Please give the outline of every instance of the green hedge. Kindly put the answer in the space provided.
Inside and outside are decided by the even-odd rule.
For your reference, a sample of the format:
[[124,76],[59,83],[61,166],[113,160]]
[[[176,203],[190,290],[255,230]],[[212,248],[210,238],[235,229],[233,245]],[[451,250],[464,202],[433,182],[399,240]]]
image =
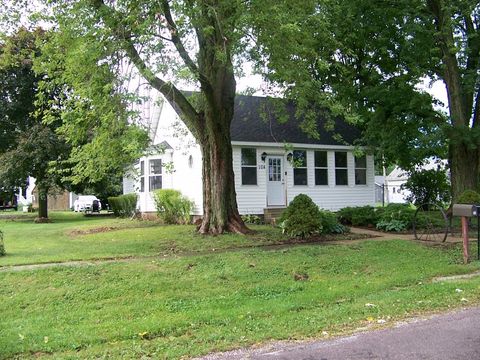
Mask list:
[[120,217],[130,217],[135,215],[137,206],[137,194],[127,194],[114,197],[109,197],[108,202],[115,216]]
[[383,208],[376,208],[372,206],[360,206],[356,207],[345,207],[338,211],[337,215],[339,220],[342,224],[356,226],[375,226],[380,219],[380,217],[383,212]]
[[341,223],[346,225],[375,227],[381,230],[390,231],[401,231],[412,228],[413,224],[413,220],[415,213],[415,209],[408,204],[396,204],[392,203],[383,208],[370,206],[348,207],[342,209],[338,211],[337,215]]

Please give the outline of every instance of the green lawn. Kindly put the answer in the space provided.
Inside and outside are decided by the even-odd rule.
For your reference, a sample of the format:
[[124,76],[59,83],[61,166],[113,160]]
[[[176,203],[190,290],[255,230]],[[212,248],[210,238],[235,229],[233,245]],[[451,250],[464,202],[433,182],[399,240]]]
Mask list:
[[[253,226],[257,233],[248,237],[233,234],[220,237],[209,238],[196,234],[194,226],[163,226],[151,221],[134,221],[126,219],[116,219],[112,217],[86,217],[81,214],[71,212],[61,213],[51,212],[52,224],[37,224],[33,223],[34,214],[19,214],[17,219],[13,213],[0,213],[0,230],[4,232],[7,256],[0,258],[0,266],[18,264],[41,263],[74,260],[85,260],[103,258],[112,258],[138,256],[170,255],[185,252],[202,252],[235,247],[243,247],[280,243],[286,240],[282,235],[279,229],[265,226]],[[101,230],[106,228],[110,231],[88,234],[89,230]]]
[[[458,248],[441,249],[422,246],[412,242],[395,240],[391,241],[369,241],[346,245],[313,245],[272,250],[255,249],[167,259],[150,258],[129,263],[112,263],[78,267],[63,267],[22,272],[0,271],[0,358],[88,358],[135,359],[188,357],[276,339],[305,339],[347,332],[366,325],[392,321],[422,313],[475,304],[480,300],[480,278],[453,282],[434,283],[430,280],[436,276],[471,272],[480,269],[477,262],[465,266],[460,264],[462,254]],[[28,248],[29,241],[37,247],[41,237],[48,244],[59,234],[65,237],[56,240],[60,249],[67,252],[66,258],[75,255],[90,256],[94,251],[81,252],[79,243],[72,251],[63,242],[85,241],[84,247],[94,246],[104,254],[119,252],[126,254],[155,255],[159,248],[165,249],[168,240],[160,237],[172,236],[178,248],[204,249],[221,246],[222,242],[251,244],[255,241],[247,237],[196,237],[190,227],[147,227],[80,236],[81,241],[64,234],[74,227],[83,229],[104,226],[135,226],[131,222],[109,219],[79,220],[76,226],[63,214],[55,224],[37,225],[37,231],[27,223],[15,222],[19,228],[30,229],[30,239],[21,237],[22,248]],[[6,228],[8,250],[16,247],[8,240],[16,232],[14,223],[2,222],[0,228]],[[62,259],[61,251],[51,244],[49,249],[42,252],[43,259],[47,261],[49,252],[54,253],[55,259]],[[15,256],[23,264],[27,258],[25,254]],[[266,232],[265,239],[272,235],[271,231],[259,228]],[[136,243],[142,248],[138,252],[133,249]],[[162,228],[165,233],[153,232],[157,228]],[[187,238],[182,241],[182,231]]]

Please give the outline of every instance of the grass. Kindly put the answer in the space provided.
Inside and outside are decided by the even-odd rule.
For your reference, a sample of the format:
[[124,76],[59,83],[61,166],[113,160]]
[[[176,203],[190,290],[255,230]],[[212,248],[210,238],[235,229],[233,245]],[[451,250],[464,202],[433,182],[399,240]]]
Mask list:
[[[20,272],[0,271],[0,358],[89,358],[134,359],[190,357],[277,339],[303,339],[349,332],[364,326],[378,326],[378,320],[389,322],[418,314],[478,303],[480,299],[480,278],[450,282],[430,282],[433,277],[471,272],[480,268],[477,262],[461,266],[461,251],[456,247],[437,249],[406,241],[388,241],[369,241],[345,245],[315,245],[269,250],[259,248],[167,259],[150,258],[127,263],[109,263],[78,267],[62,267]],[[10,236],[16,233],[14,223],[23,230],[28,229],[31,238],[21,238],[25,248],[29,241],[37,246],[42,240],[34,239],[34,228],[37,236],[48,242],[48,231],[66,236],[56,240],[67,258],[73,255],[90,256],[94,251],[78,249],[72,250],[61,242],[83,241],[84,247],[94,246],[103,253],[130,253],[154,255],[171,244],[160,236],[172,236],[178,248],[202,249],[221,246],[222,241],[232,244],[253,242],[245,236],[242,241],[233,236],[207,238],[195,236],[189,227],[156,227],[130,228],[109,232],[69,237],[64,234],[74,228],[82,230],[102,226],[130,227],[132,222],[110,219],[68,220],[71,215],[60,214],[56,222],[41,231],[25,222],[1,222],[0,228],[7,228],[7,251],[13,247]],[[49,251],[61,259],[61,252],[52,245],[41,257],[47,260]],[[21,263],[28,259],[25,253],[15,258]],[[274,233],[267,233],[264,238],[275,237]],[[187,236],[184,242],[181,238],[183,230]],[[143,250],[135,251],[135,243]],[[153,232],[160,228],[167,233]],[[123,240],[116,242],[119,234]]]
[[135,221],[124,219],[97,217],[86,217],[81,214],[69,212],[65,213],[54,212],[50,214],[53,220],[53,224],[33,224],[33,214],[19,214],[12,218],[12,213],[0,215],[0,230],[4,232],[5,244],[7,256],[0,258],[0,266],[24,264],[56,262],[60,261],[147,256],[170,255],[184,252],[195,253],[237,247],[245,247],[280,243],[287,240],[281,233],[279,229],[265,226],[252,226],[258,233],[248,237],[234,234],[218,237],[209,238],[196,234],[193,226],[162,226],[157,223],[149,221]]

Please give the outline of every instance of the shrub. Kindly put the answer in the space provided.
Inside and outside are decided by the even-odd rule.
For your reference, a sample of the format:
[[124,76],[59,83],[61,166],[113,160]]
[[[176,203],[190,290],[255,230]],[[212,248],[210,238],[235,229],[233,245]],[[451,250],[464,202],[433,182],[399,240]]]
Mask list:
[[108,202],[115,216],[120,217],[129,217],[133,216],[136,212],[137,202],[137,194],[126,194],[115,197],[109,197]]
[[321,215],[318,207],[311,199],[311,198],[304,194],[298,194],[291,202],[280,218],[280,223],[284,233],[293,237],[300,237],[305,238],[312,235],[321,233],[322,231]]
[[4,232],[0,231],[0,256],[2,256],[6,255],[5,246],[4,248],[3,233]]
[[404,222],[399,220],[388,220],[390,221],[384,220],[382,220],[377,223],[376,227],[377,229],[389,232],[393,231],[394,232],[398,232],[406,230],[407,226],[408,225]]
[[406,197],[406,200],[416,205],[417,207],[425,204],[434,203],[446,203],[450,202],[450,186],[448,177],[446,171],[440,169],[440,170],[431,169],[429,170],[423,170],[417,171],[415,170],[409,173],[409,177],[406,183],[401,187],[409,190],[412,193]]
[[182,195],[180,191],[169,189],[159,189],[154,192],[154,199],[158,215],[166,224],[173,224],[190,223],[190,213],[194,205],[192,201]]
[[337,216],[333,212],[326,210],[320,210],[320,216],[322,228],[321,234],[340,234],[344,233],[348,231],[347,227],[339,223]]
[[346,225],[361,226],[375,226],[379,219],[383,211],[383,208],[376,208],[372,206],[360,206],[358,207],[345,207],[338,211],[337,215],[341,223]]
[[458,203],[463,204],[480,204],[480,194],[477,192],[473,190],[466,190],[460,195],[458,199]]
[[[412,228],[413,220],[415,213],[415,209],[411,208],[409,204],[398,204],[392,203],[385,207],[381,215],[380,216],[376,226],[379,229],[389,231],[401,231]],[[391,230],[387,230],[388,227]]]
[[250,214],[246,214],[241,216],[242,220],[247,224],[262,224],[262,220],[258,215]]

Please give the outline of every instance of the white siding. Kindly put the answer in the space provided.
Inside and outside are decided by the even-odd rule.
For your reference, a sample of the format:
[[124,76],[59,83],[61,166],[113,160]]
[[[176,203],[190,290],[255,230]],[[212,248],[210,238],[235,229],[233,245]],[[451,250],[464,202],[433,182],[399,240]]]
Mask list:
[[126,194],[135,193],[135,180],[133,176],[134,175],[128,175],[123,178],[123,194]]
[[[261,159],[262,152],[269,150],[271,155],[272,153],[271,149],[263,148],[257,148],[257,185],[242,185],[241,170],[241,147],[233,146],[233,165],[235,177],[235,183],[238,207],[241,214],[263,214],[263,210],[266,206],[266,169],[261,169],[262,165],[266,165]],[[282,154],[280,151],[278,154]]]
[[314,151],[305,146],[301,149],[307,149],[307,164],[308,186],[297,186],[293,184],[293,168],[287,160],[283,147],[257,147],[257,185],[241,185],[241,148],[250,146],[233,146],[233,158],[238,207],[241,214],[246,214],[250,213],[261,214],[266,206],[266,181],[267,169],[260,169],[265,164],[261,159],[261,154],[265,152],[270,155],[282,155],[284,159],[283,163],[286,174],[285,183],[286,181],[287,204],[297,195],[302,193],[310,196],[317,205],[322,208],[335,211],[347,206],[374,205],[375,199],[374,165],[372,156],[367,156],[367,185],[354,185],[355,181],[354,160],[352,149],[347,153],[349,186],[335,186],[335,173],[334,150],[327,150],[329,186],[315,186]]
[[[195,205],[193,212],[195,214],[201,214],[203,207],[202,184],[202,169],[201,152],[199,147],[195,142],[193,137],[180,120],[171,105],[165,103],[162,107],[161,112],[153,142],[156,145],[166,141],[173,149],[166,150],[164,154],[158,155],[149,155],[139,159],[145,161],[145,182],[146,192],[140,192],[140,182],[138,178],[134,180],[132,185],[128,180],[124,179],[124,194],[127,190],[131,190],[139,195],[138,207],[141,212],[156,212],[153,194],[148,191],[149,179],[149,168],[148,161],[151,159],[162,159],[162,164],[173,163],[173,169],[169,172],[165,166],[162,170],[162,188],[179,190],[184,195],[193,201]],[[192,157],[191,168],[189,161],[190,155]]]

